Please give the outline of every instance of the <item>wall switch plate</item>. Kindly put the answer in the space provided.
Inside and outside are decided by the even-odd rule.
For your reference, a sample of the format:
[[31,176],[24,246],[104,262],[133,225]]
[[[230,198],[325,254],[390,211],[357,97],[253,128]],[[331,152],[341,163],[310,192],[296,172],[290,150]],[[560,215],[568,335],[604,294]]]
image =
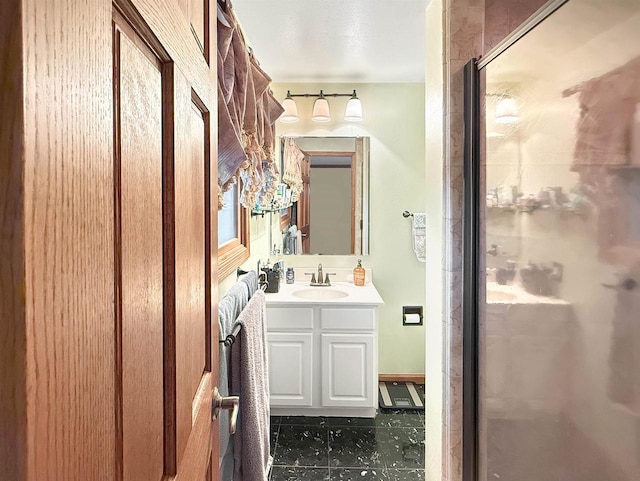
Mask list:
[[403,325],[411,326],[416,325],[423,325],[423,306],[402,306],[403,316]]

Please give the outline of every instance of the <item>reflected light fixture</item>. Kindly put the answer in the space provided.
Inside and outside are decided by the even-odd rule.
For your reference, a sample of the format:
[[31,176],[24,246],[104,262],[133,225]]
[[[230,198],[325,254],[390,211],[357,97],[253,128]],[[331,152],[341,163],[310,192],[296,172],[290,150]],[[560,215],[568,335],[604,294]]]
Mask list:
[[331,121],[329,102],[326,97],[349,97],[344,116],[344,120],[352,122],[357,121],[362,121],[363,117],[361,100],[357,97],[356,89],[351,93],[337,93],[325,94],[321,89],[318,94],[292,94],[287,90],[287,95],[282,104],[284,111],[279,120],[284,123],[291,123],[299,121],[297,107],[293,98],[296,97],[317,98],[314,102],[312,116],[312,121],[317,122],[327,122]]
[[495,113],[495,120],[497,124],[504,125],[512,125],[517,123],[520,119],[518,107],[516,102],[511,96],[503,96],[498,102]]
[[294,123],[299,121],[297,107],[295,102],[291,96],[289,91],[287,91],[287,95],[282,104],[284,111],[279,120],[284,123]]

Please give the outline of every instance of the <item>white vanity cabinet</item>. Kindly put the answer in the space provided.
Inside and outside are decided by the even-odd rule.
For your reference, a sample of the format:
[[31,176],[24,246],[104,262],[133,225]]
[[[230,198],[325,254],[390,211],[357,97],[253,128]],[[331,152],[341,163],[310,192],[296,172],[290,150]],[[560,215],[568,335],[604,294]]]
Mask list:
[[321,333],[321,381],[322,407],[360,407],[365,408],[375,406],[375,389],[371,389],[375,386],[373,359],[375,339],[375,334],[350,333],[346,334],[338,333]]
[[377,327],[377,305],[344,305],[334,306],[328,303],[304,306],[296,305],[267,306],[267,327],[271,407],[272,415],[354,416],[369,417],[375,416],[377,404],[378,348]]
[[313,357],[313,334],[301,332],[273,332],[268,334],[268,344],[270,375],[270,393],[272,406],[312,406],[312,389],[311,385]]
[[313,346],[313,308],[303,307],[292,307],[290,308],[273,308],[267,310],[268,333],[267,335],[270,394],[271,406],[312,406]]

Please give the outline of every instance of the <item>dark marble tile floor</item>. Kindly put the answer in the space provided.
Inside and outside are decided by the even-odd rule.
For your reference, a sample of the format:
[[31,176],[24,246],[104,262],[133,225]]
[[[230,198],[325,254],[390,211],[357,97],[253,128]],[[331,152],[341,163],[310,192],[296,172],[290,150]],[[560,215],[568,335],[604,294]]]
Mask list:
[[274,461],[270,481],[313,481],[336,480],[389,481],[423,481],[425,456],[424,447],[424,417],[421,411],[381,410],[375,418],[272,417],[271,424],[272,432],[271,445]]

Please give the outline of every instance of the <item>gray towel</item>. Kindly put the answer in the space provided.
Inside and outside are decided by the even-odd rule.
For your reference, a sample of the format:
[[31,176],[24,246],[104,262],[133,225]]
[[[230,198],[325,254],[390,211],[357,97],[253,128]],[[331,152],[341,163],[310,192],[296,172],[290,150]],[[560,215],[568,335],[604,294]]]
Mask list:
[[257,290],[238,319],[238,323],[242,324],[242,329],[232,351],[232,367],[231,388],[233,395],[240,395],[240,414],[236,433],[234,437],[234,481],[267,481],[270,462],[270,418],[266,337],[266,310],[265,295],[261,290]]
[[[219,336],[222,341],[229,335],[240,314],[248,303],[248,291],[244,284],[236,283],[228,292],[219,303],[218,310]],[[233,445],[230,441],[229,426],[229,411],[223,409],[219,416],[220,458],[219,462],[221,481],[231,481],[233,477]],[[229,386],[229,375],[230,357],[232,348],[219,343],[219,391],[222,396],[228,396],[230,391]]]
[[241,281],[247,286],[248,292],[248,298],[251,299],[251,298],[258,288],[258,277],[256,271],[250,271],[242,277]]

